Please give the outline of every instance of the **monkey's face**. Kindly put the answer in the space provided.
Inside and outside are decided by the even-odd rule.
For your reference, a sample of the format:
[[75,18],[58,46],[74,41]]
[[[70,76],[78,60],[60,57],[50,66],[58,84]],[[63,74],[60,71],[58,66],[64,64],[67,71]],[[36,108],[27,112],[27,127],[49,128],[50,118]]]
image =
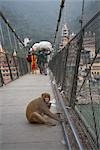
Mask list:
[[48,104],[50,100],[49,97],[45,97],[44,99],[45,103],[47,103]]
[[47,103],[48,104],[50,100],[50,94],[46,93],[44,93],[43,92],[42,97],[46,104]]

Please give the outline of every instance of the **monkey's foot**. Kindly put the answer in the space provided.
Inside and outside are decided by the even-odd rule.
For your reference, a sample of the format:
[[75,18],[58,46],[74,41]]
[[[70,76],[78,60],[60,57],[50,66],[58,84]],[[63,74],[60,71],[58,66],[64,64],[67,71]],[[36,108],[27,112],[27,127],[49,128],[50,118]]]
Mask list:
[[56,126],[56,123],[50,122],[45,123],[49,126]]

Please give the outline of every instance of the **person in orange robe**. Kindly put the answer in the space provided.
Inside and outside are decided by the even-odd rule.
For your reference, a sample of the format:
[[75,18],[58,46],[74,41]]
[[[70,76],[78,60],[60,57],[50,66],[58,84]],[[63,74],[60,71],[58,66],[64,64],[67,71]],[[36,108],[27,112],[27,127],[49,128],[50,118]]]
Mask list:
[[36,74],[37,64],[37,60],[35,55],[33,53],[32,55],[32,59],[31,66],[33,75],[35,72]]

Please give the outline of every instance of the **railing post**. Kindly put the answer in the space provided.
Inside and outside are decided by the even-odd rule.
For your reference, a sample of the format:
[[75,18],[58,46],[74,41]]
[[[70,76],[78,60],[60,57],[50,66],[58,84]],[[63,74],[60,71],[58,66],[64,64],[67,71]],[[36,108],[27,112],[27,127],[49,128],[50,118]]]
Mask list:
[[70,43],[68,43],[68,45],[64,48],[66,48],[65,53],[64,65],[64,69],[63,74],[61,86],[62,90],[66,87],[64,87],[65,83],[64,85],[66,78],[66,68],[68,56]]
[[7,54],[5,53],[6,58],[8,66],[10,73],[10,77],[12,81],[13,79],[12,72],[10,66]]
[[16,69],[17,75],[18,79],[19,77],[18,70],[15,58],[16,58],[16,56],[12,56],[13,58],[14,64]]
[[72,87],[71,92],[70,105],[70,106],[74,107],[75,106],[76,96],[77,84],[78,74],[78,70],[80,61],[82,46],[83,42],[84,30],[84,28],[80,33],[79,39],[77,44],[78,46],[77,54],[76,59],[75,67],[73,79]]
[[1,85],[2,87],[4,83],[1,70],[0,68],[0,75],[1,81]]

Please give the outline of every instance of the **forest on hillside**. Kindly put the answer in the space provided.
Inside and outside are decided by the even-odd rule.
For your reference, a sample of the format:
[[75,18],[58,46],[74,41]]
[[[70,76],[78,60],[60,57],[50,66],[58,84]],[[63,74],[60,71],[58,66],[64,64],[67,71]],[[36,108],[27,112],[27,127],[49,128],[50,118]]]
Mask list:
[[[8,20],[12,23],[11,24],[16,31],[19,36],[20,36],[22,40],[26,37],[27,37],[30,39],[32,39],[33,43],[38,42],[42,40],[47,40],[51,42],[52,43],[54,39],[54,35],[55,33],[58,16],[60,7],[60,0],[54,0],[44,1],[46,0],[39,1],[41,0],[35,1],[25,1],[19,0],[21,1],[13,0],[15,1],[9,0],[10,1],[2,0],[0,2],[0,9]],[[81,16],[82,3],[83,2],[78,0],[72,1],[74,0],[68,0],[66,6],[66,22],[71,32],[73,32],[77,33],[80,29],[80,25],[79,20]],[[84,19],[84,23],[85,23],[99,10],[100,6],[100,2],[95,0],[87,0],[86,2],[85,0]],[[5,35],[5,37],[7,33],[5,28],[3,26],[3,31]]]

